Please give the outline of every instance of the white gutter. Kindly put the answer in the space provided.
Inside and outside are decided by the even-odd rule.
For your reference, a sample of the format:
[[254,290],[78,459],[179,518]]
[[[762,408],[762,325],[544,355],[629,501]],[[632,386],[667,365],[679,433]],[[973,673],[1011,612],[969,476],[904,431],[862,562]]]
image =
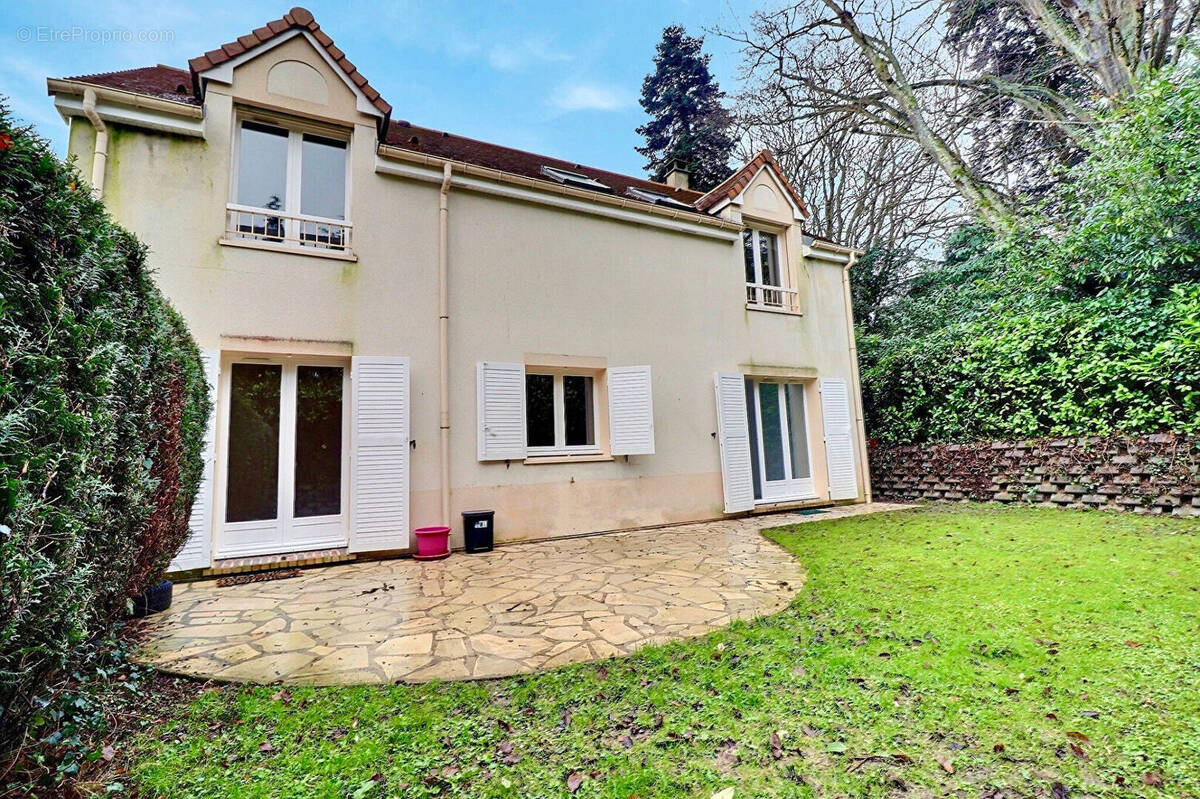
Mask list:
[[47,83],[48,93],[54,97],[55,108],[64,119],[88,116],[83,103],[84,96],[90,91],[94,98],[92,106],[96,114],[104,120],[134,127],[193,137],[203,137],[203,109],[197,106],[79,82],[49,79]]
[[449,231],[448,226],[448,198],[452,177],[452,165],[448,162],[443,165],[443,175],[439,195],[438,279],[439,295],[439,318],[438,322],[439,350],[439,414],[440,436],[440,465],[441,471],[440,496],[441,525],[451,526],[450,513],[450,424],[449,401],[449,338],[448,263]]
[[863,481],[866,503],[872,502],[872,490],[869,457],[865,433],[865,424],[862,403],[862,396],[852,301],[852,296],[849,271],[857,259],[858,251],[848,248],[844,248],[849,250],[846,264],[843,270],[843,292],[849,344],[849,352],[858,438],[859,459],[863,470]]
[[89,87],[84,90],[82,105],[83,113],[91,123],[96,132],[91,179],[93,194],[100,199],[103,195],[108,148],[108,133],[104,122],[96,110],[96,93],[93,88]]
[[375,169],[376,173],[430,182],[441,182],[443,164],[451,163],[454,171],[452,185],[460,188],[512,199],[617,219],[622,221],[711,237],[730,242],[740,241],[741,226],[700,212],[665,208],[632,199],[554,184],[503,171],[408,151],[385,145],[380,145]]

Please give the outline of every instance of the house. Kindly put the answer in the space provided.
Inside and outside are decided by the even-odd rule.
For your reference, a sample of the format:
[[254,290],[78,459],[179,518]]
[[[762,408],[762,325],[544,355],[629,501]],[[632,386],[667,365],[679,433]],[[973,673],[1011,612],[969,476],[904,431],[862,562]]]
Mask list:
[[446,524],[461,545],[460,511],[494,508],[499,542],[656,526],[794,506],[870,500],[848,281],[854,250],[805,233],[806,207],[769,153],[761,153],[711,192],[691,191],[681,169],[659,184],[403,122],[304,8],[289,13],[177,68],[163,65],[47,81],[49,94],[70,128],[69,151],[118,220],[149,244],[160,287],[184,316],[200,346],[216,401],[206,443],[206,476],[191,519],[192,537],[171,568],[221,570],[409,551],[415,526]]

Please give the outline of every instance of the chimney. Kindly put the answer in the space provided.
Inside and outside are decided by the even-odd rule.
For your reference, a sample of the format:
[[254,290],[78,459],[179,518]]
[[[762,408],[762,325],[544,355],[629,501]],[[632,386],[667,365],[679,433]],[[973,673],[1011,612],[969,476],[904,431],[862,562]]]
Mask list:
[[688,189],[690,173],[685,167],[681,160],[677,159],[671,162],[669,170],[665,177],[665,183],[674,188]]

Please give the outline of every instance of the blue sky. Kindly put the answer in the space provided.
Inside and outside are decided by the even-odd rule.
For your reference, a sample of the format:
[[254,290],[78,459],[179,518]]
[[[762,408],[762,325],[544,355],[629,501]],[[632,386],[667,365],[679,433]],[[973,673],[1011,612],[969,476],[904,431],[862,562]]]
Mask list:
[[[393,118],[620,172],[642,174],[643,160],[632,149],[641,142],[633,129],[645,120],[636,100],[663,26],[679,22],[695,35],[712,26],[743,27],[758,4],[752,0],[617,0],[588,2],[420,1],[342,4],[310,1],[306,5],[328,34],[394,107]],[[64,154],[66,129],[45,93],[45,78],[118,70],[161,63],[186,68],[187,60],[283,15],[291,4],[253,0],[219,3],[178,0],[150,3],[107,0],[68,3],[0,0],[0,88],[18,117],[33,124]],[[734,93],[740,54],[731,42],[709,34],[706,41],[714,72],[726,92]]]

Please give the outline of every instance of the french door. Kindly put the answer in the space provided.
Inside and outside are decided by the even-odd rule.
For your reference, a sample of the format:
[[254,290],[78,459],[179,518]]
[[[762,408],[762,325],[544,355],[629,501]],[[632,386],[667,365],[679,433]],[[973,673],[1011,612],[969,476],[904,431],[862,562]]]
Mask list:
[[807,429],[807,409],[804,385],[800,383],[772,382],[747,379],[747,410],[750,423],[751,450],[756,500],[774,502],[807,499],[815,496],[811,470]]
[[347,545],[349,407],[347,402],[348,362],[334,358],[232,356],[222,373],[224,403],[222,424],[224,461],[218,488],[220,523],[215,556],[224,558],[292,552]]

